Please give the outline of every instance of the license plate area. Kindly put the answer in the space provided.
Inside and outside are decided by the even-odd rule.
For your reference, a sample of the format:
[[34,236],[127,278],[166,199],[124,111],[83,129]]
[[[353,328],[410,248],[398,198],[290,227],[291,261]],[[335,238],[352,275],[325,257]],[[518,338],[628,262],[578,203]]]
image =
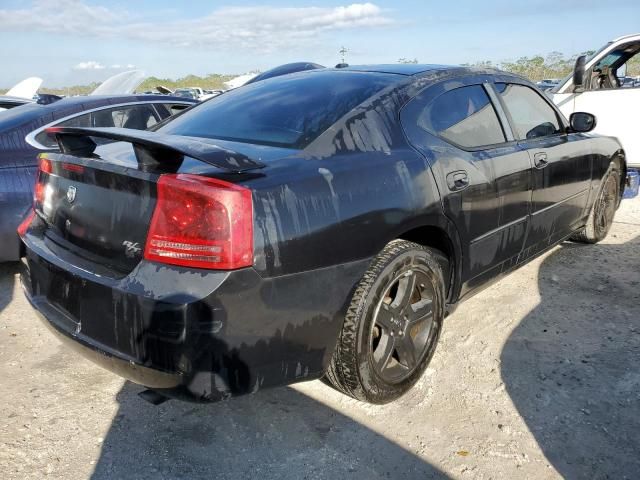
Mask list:
[[46,297],[50,305],[61,313],[77,326],[80,324],[81,312],[81,301],[82,281],[71,275],[50,265],[47,277]]

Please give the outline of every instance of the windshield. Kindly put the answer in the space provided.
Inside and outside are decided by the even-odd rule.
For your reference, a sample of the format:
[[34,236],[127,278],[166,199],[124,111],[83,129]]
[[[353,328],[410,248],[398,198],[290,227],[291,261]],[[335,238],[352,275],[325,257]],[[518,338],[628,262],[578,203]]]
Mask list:
[[604,67],[609,67],[618,62],[625,54],[625,50],[614,50],[608,54],[598,62],[594,68],[594,70],[600,70]]
[[367,99],[398,80],[398,75],[356,72],[316,70],[274,78],[239,88],[209,100],[177,117],[158,130],[164,133],[200,137],[301,149],[305,147],[340,118]]

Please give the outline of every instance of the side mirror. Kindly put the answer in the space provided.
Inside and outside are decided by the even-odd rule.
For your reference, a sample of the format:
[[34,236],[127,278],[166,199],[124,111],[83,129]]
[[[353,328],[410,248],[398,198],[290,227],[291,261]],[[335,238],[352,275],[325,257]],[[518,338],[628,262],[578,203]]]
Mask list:
[[586,57],[585,55],[580,55],[576,60],[574,68],[573,77],[574,92],[582,91],[584,87],[584,77],[585,73]]
[[596,117],[592,114],[584,112],[575,112],[570,115],[570,127],[573,132],[583,133],[592,131],[596,126]]

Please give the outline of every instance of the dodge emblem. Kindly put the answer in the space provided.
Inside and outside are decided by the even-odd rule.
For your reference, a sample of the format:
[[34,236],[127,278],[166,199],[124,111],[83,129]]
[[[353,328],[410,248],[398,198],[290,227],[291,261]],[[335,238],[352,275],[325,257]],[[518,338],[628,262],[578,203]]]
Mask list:
[[76,193],[77,191],[76,187],[72,186],[69,186],[69,187],[66,194],[66,198],[69,203],[73,203],[76,197]]

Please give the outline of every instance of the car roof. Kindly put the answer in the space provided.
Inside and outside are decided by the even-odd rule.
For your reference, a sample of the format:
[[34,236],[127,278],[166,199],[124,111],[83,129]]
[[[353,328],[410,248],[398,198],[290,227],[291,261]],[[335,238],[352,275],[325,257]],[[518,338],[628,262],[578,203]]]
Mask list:
[[123,95],[90,95],[70,97],[66,97],[46,106],[53,108],[57,107],[64,107],[78,104],[89,105],[95,103],[115,104],[142,101],[146,102],[153,101],[185,101],[185,99],[168,95],[156,94],[127,94]]
[[612,40],[612,43],[619,42],[619,41],[631,39],[635,37],[640,37],[640,32],[637,33],[629,34],[618,37]]
[[340,70],[365,72],[388,73],[409,76],[429,72],[443,70],[457,69],[461,67],[451,65],[429,64],[378,64],[374,65],[362,65],[346,66],[338,69]]

